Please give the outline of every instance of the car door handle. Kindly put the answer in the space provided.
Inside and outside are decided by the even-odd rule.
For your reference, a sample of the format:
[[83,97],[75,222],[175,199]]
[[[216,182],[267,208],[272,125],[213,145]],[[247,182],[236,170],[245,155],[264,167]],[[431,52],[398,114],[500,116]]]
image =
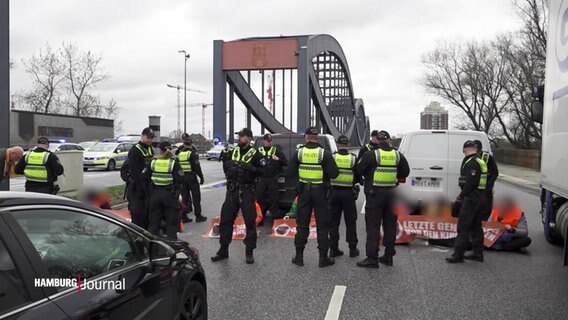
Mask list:
[[441,170],[444,168],[437,165],[436,165],[429,168],[432,170]]

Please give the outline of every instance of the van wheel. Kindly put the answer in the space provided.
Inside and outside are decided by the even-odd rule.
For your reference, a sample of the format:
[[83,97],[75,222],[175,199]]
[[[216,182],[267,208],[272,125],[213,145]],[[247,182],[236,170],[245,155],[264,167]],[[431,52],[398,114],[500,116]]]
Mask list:
[[107,165],[107,171],[114,171],[116,168],[116,164],[114,160],[109,160],[108,164]]
[[182,302],[183,303],[179,318],[185,320],[196,320],[207,319],[208,315],[207,298],[205,290],[201,284],[198,281],[192,280],[188,285],[184,299]]

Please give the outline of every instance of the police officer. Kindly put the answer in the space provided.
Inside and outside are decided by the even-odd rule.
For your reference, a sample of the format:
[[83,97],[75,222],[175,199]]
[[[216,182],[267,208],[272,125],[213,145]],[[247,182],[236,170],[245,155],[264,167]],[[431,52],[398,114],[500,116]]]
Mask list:
[[148,209],[150,194],[150,185],[146,180],[142,179],[141,173],[153,159],[154,155],[152,144],[154,136],[154,132],[151,128],[147,127],[142,132],[140,141],[131,149],[128,154],[129,176],[131,180],[129,184],[128,196],[129,202],[128,207],[131,213],[132,222],[137,225],[143,228],[148,228]]
[[268,209],[269,209],[272,217],[276,219],[283,216],[279,209],[278,201],[279,203],[278,176],[282,172],[282,168],[287,165],[287,161],[286,157],[280,148],[272,145],[272,134],[265,134],[263,138],[263,145],[257,149],[262,156],[261,164],[265,167],[265,174],[259,178],[256,187],[256,199],[261,207],[263,216],[265,216]]
[[246,235],[244,241],[246,248],[246,264],[254,264],[253,251],[256,247],[257,236],[255,220],[256,219],[254,191],[256,177],[261,176],[264,172],[264,168],[261,164],[262,156],[255,148],[250,145],[253,135],[252,131],[248,128],[243,128],[238,133],[238,146],[233,149],[231,153],[231,159],[226,162],[227,191],[225,201],[222,206],[219,229],[220,237],[220,248],[215,256],[211,258],[214,263],[228,258],[228,247],[232,240],[233,229],[233,225],[240,208],[246,227]]
[[482,160],[487,164],[488,174],[487,179],[487,183],[485,191],[484,203],[482,211],[482,220],[487,221],[491,214],[493,207],[494,189],[494,185],[499,175],[497,164],[494,157],[486,151],[483,151],[482,142],[479,140],[475,140],[473,141],[476,145],[478,157]]
[[[449,263],[462,263],[466,259],[483,262],[483,240],[484,236],[482,226],[482,210],[485,190],[487,185],[487,175],[488,171],[486,163],[482,160],[478,158],[476,142],[470,141],[465,141],[463,148],[463,152],[465,157],[462,162],[459,183],[461,188],[461,192],[456,201],[462,201],[458,219],[458,234],[454,243],[454,253],[445,260]],[[464,255],[466,248],[469,244],[470,236],[474,254]]]
[[44,137],[40,137],[37,142],[37,146],[24,157],[24,161],[19,161],[15,169],[15,174],[24,174],[26,179],[25,188],[26,192],[33,192],[49,194],[56,194],[58,190],[58,186],[56,185],[57,177],[64,174],[64,169],[60,161],[56,155],[49,151],[49,140]]
[[166,221],[166,236],[170,239],[177,239],[177,233],[179,229],[179,222],[180,218],[178,210],[179,209],[178,192],[184,180],[184,173],[178,161],[173,155],[171,151],[171,144],[166,141],[159,143],[160,155],[153,159],[142,173],[143,179],[150,180],[152,185],[149,203],[149,222],[148,231],[155,235],[159,235],[162,220]]
[[358,154],[357,158],[358,162],[366,152],[375,150],[376,149],[379,142],[378,141],[377,136],[379,131],[374,129],[371,133],[371,138],[369,142],[365,146],[361,147]]
[[331,214],[328,199],[329,180],[338,177],[339,171],[331,153],[323,148],[318,142],[319,129],[310,126],[305,132],[305,138],[306,144],[298,149],[290,160],[288,170],[288,177],[293,178],[298,177],[298,190],[297,213],[297,231],[295,241],[296,255],[291,261],[298,266],[304,266],[303,255],[304,250],[309,234],[309,225],[312,209],[314,209],[317,227],[317,238],[319,253],[319,267],[331,266],[335,263],[333,258],[328,257],[329,243],[329,227],[331,219]]
[[331,179],[330,201],[331,211],[331,222],[329,234],[330,242],[330,257],[336,257],[341,256],[345,253],[338,248],[339,237],[339,227],[343,210],[346,229],[346,240],[349,246],[350,251],[349,256],[354,257],[358,256],[360,252],[357,248],[358,239],[356,229],[357,214],[356,201],[359,192],[359,188],[354,186],[362,180],[355,170],[356,160],[356,156],[350,153],[347,149],[349,142],[347,136],[341,135],[337,140],[338,152],[332,155],[339,169],[339,174],[335,179]]
[[227,172],[227,164],[231,159],[233,148],[234,150],[233,146],[225,142],[224,147],[220,154],[218,161],[223,163],[223,168],[225,175]]
[[[376,150],[365,153],[356,168],[357,173],[365,176],[365,193],[366,197],[365,216],[367,238],[366,239],[366,259],[357,263],[358,267],[371,268],[379,268],[379,262],[392,267],[393,257],[396,253],[395,246],[397,219],[393,211],[393,202],[395,195],[395,190],[399,180],[408,176],[410,170],[406,158],[390,145],[390,134],[385,131],[379,131],[377,137],[378,142]],[[383,226],[383,243],[385,247],[385,254],[378,259],[379,246],[378,241],[380,234],[381,221]]]
[[177,152],[178,159],[184,173],[184,178],[182,192],[182,199],[187,210],[183,213],[182,220],[185,223],[193,221],[188,217],[188,213],[192,211],[192,206],[193,206],[196,218],[196,222],[202,222],[208,219],[202,215],[200,186],[205,182],[199,161],[199,156],[195,149],[189,136],[186,136],[183,141],[183,145]]

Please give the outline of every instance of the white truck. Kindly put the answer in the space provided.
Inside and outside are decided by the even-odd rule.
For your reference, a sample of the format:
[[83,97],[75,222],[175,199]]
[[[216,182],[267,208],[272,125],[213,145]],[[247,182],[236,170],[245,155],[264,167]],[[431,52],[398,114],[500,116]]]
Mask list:
[[557,243],[565,239],[564,264],[568,265],[568,246],[566,245],[568,237],[568,40],[568,0],[551,0],[550,5],[549,26],[547,46],[545,84],[534,88],[533,93],[532,116],[534,121],[543,123],[541,163],[542,208],[541,212],[545,236],[549,242]]

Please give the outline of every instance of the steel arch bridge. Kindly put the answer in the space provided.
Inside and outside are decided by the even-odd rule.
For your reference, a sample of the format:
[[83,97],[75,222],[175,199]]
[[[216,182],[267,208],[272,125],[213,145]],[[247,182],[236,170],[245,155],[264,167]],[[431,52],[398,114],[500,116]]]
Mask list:
[[[331,35],[306,35],[304,36],[250,38],[226,42],[221,40],[214,40],[214,136],[222,140],[228,139],[233,142],[235,127],[235,95],[240,99],[247,112],[245,126],[250,127],[253,115],[260,124],[263,132],[268,131],[272,133],[295,132],[302,133],[308,126],[316,126],[324,133],[337,137],[342,134],[348,136],[352,146],[363,146],[369,139],[369,121],[365,113],[363,100],[355,98],[352,81],[346,57],[339,43]],[[261,79],[255,82],[251,77],[259,74]]]

